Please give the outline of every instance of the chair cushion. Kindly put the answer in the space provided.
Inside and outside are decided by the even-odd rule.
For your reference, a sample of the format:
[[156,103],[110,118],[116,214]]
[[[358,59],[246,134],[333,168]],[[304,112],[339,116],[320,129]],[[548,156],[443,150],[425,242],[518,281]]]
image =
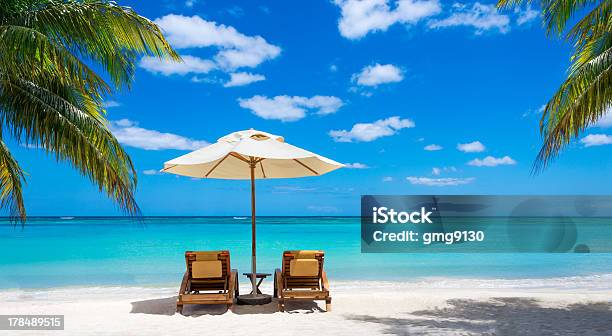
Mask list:
[[215,252],[217,251],[213,252],[194,252],[197,261],[211,261],[218,260],[219,252]]
[[316,255],[317,254],[321,254],[324,252],[317,250],[299,250],[295,251],[292,251],[295,256],[295,259],[314,259]]
[[319,261],[316,259],[294,259],[290,261],[290,276],[310,276],[314,277],[318,276],[319,272]]
[[222,262],[218,260],[212,261],[196,261],[192,262],[192,274],[193,278],[218,278],[222,277]]

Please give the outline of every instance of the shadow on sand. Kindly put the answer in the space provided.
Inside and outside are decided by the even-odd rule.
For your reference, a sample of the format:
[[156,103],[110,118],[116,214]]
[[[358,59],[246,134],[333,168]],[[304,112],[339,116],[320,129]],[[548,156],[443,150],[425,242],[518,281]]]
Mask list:
[[612,304],[607,302],[580,304],[575,304],[560,308],[548,308],[540,306],[536,300],[520,298],[494,298],[488,301],[462,300],[451,300],[447,301],[450,307],[412,312],[404,318],[387,318],[368,315],[345,315],[348,320],[376,323],[382,325],[386,334],[401,335],[455,334],[466,335],[579,335],[612,335]]
[[[176,306],[177,296],[164,298],[147,300],[131,302],[132,308],[130,313],[134,313],[158,315],[165,315],[170,316],[176,314]],[[187,316],[220,315],[226,313],[227,309],[225,305],[185,305],[183,311],[183,315]],[[256,306],[234,305],[234,314],[270,314],[278,312],[278,305],[275,298],[271,303],[264,305]],[[315,302],[301,301],[296,302],[288,302],[285,306],[285,312],[290,314],[294,313],[305,314],[324,311]]]

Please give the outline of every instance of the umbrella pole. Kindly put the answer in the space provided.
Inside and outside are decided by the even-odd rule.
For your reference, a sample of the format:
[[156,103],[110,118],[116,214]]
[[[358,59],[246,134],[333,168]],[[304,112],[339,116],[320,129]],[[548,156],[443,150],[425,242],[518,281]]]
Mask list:
[[251,157],[250,167],[251,185],[251,198],[252,220],[252,273],[251,277],[252,287],[252,295],[255,296],[257,295],[256,277],[256,223],[255,200],[255,180],[254,173],[256,164],[254,158]]

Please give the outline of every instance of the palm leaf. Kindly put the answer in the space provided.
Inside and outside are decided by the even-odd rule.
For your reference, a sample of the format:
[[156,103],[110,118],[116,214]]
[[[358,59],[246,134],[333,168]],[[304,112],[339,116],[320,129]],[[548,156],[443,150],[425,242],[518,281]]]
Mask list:
[[8,21],[9,23],[31,27],[55,40],[57,43],[65,45],[71,52],[102,65],[109,75],[116,86],[128,84],[132,81],[136,63],[138,57],[145,54],[160,57],[168,57],[180,62],[180,57],[170,46],[164,38],[158,27],[151,21],[139,15],[130,8],[116,5],[112,2],[95,0],[76,1],[68,0],[66,1],[45,1],[45,6],[35,6]]
[[545,140],[534,165],[534,171],[538,171],[546,167],[551,160],[558,155],[559,151],[588,127],[597,122],[612,106],[612,49],[611,47],[595,58],[574,70],[546,106],[540,124],[540,129]]
[[140,212],[133,195],[136,184],[136,172],[129,157],[103,122],[103,118],[96,118],[80,109],[76,106],[87,108],[91,105],[87,97],[68,87],[64,87],[58,83],[53,92],[22,80],[0,77],[0,108],[3,112],[1,122],[18,141],[29,144],[35,143],[54,155],[58,161],[66,161],[98,185],[100,191],[104,191],[131,215],[138,215]]
[[612,17],[611,12],[612,6],[612,2],[603,2],[595,8],[574,26],[567,34],[568,39],[575,41],[575,51],[571,58],[572,62],[572,66],[571,71],[581,66],[599,55],[612,46]]
[[[105,0],[13,0],[0,2],[0,128],[21,143],[39,145],[59,161],[66,161],[91,180],[130,214],[137,215],[140,211],[133,195],[137,183],[136,174],[132,161],[108,129],[102,100],[112,89],[88,64],[99,65],[106,71],[114,88],[131,84],[138,58],[144,54],[180,61],[180,57],[170,46],[154,23],[130,9]],[[11,212],[25,218],[21,188],[23,174],[3,143],[0,159],[1,206],[10,208]]]
[[26,218],[26,211],[22,191],[22,181],[24,181],[24,174],[17,162],[13,157],[5,143],[0,138],[0,206],[3,208],[8,209],[11,218],[19,219],[23,223]]
[[[612,108],[612,30],[611,1],[591,0],[542,0],[538,2],[542,9],[542,17],[548,33],[560,36],[564,33],[566,39],[574,43],[574,51],[570,59],[571,64],[567,78],[547,104],[540,122],[540,131],[543,137],[543,143],[533,167],[534,172],[540,171],[548,165],[552,159],[556,157],[562,149],[579,136],[585,129],[594,124]],[[498,0],[498,8],[507,8],[531,4],[532,0]],[[573,21],[575,14],[587,12],[572,28],[567,28],[568,23]]]
[[49,80],[59,80],[84,92],[101,95],[110,93],[110,89],[103,79],[93,71],[85,64],[62,46],[57,44],[45,35],[31,28],[26,27],[5,25],[0,27],[0,43],[3,47],[3,51],[0,55],[0,72],[18,78],[26,78],[39,85],[47,85]]
[[[564,31],[569,20],[578,12],[593,5],[597,4],[601,0],[540,0],[539,3],[541,8],[543,21],[549,35],[561,35]],[[529,5],[533,3],[533,0],[498,0],[497,7],[501,9],[508,9],[514,7],[519,7],[523,5]]]

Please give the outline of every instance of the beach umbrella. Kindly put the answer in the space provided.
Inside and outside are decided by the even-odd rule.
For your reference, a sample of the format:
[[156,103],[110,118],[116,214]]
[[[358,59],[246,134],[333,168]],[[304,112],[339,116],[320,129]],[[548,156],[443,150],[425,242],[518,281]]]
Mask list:
[[199,178],[228,179],[245,179],[250,180],[251,187],[252,235],[252,285],[251,302],[262,302],[257,300],[256,279],[256,226],[255,179],[292,178],[324,175],[345,165],[289,144],[285,142],[283,137],[251,129],[235,132],[220,138],[215,143],[164,163],[162,172]]

